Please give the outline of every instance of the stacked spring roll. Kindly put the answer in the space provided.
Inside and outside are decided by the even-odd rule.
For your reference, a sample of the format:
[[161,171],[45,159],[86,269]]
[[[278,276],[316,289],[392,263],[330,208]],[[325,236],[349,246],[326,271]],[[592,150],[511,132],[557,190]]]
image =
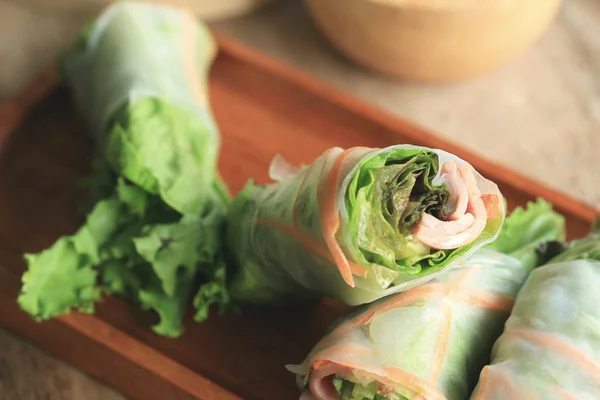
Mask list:
[[494,345],[491,364],[483,369],[478,385],[472,396],[471,400],[503,400],[509,398],[513,400],[594,400],[600,398],[600,236],[597,230],[585,238],[571,243],[565,252],[531,274],[518,296],[513,310],[503,333]]
[[37,319],[46,319],[65,313],[74,308],[90,313],[103,292],[123,294],[158,313],[161,322],[153,328],[162,335],[177,336],[182,332],[181,322],[199,274],[212,281],[197,294],[198,317],[203,318],[211,302],[227,302],[226,292],[220,289],[224,284],[224,267],[220,258],[221,242],[229,196],[216,171],[220,137],[207,101],[207,74],[217,48],[208,29],[191,14],[176,8],[149,4],[120,2],[111,6],[83,30],[79,38],[66,54],[62,64],[64,80],[72,91],[76,105],[86,119],[94,139],[98,155],[91,180],[91,193],[95,204],[84,225],[74,235],[62,237],[49,249],[25,257],[28,265],[19,305]]
[[552,211],[551,206],[541,200],[529,204],[526,210],[518,209],[509,217],[497,241],[482,249],[460,266],[437,276],[435,280],[406,292],[393,295],[358,310],[341,320],[315,347],[302,364],[288,367],[296,375],[305,399],[328,400],[332,399],[353,400],[459,400],[467,398],[488,358],[491,347],[502,331],[503,325],[511,310],[515,297],[531,270],[545,261],[546,251],[551,247],[541,245],[549,241],[563,239],[565,234],[564,218]]
[[500,192],[495,184],[484,178],[465,161],[444,151],[408,145],[398,145],[382,149],[358,147],[348,149],[330,148],[309,165],[297,170],[277,156],[270,167],[270,176],[279,182],[263,186],[250,182],[233,201],[229,216],[228,242],[235,256],[238,270],[231,287],[231,296],[237,299],[259,303],[280,303],[286,299],[318,294],[336,298],[350,305],[367,303],[396,292],[405,291],[435,277],[438,273],[458,265],[478,249],[496,238],[503,223],[505,211]]

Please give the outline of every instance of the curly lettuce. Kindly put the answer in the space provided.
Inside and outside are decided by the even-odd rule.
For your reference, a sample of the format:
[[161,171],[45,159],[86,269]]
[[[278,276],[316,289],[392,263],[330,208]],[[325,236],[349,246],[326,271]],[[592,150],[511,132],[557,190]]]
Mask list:
[[249,182],[233,201],[228,220],[228,241],[238,267],[231,288],[231,297],[257,303],[276,303],[305,296],[324,295],[337,298],[351,305],[366,303],[395,292],[404,291],[430,280],[443,270],[450,269],[496,238],[504,221],[504,206],[497,186],[477,173],[468,163],[444,151],[406,145],[399,145],[381,149],[358,147],[345,150],[338,148],[329,149],[309,165],[297,171],[278,156],[273,163],[269,172],[278,182],[262,186]]
[[[22,308],[37,319],[52,318],[76,309],[91,313],[102,292],[123,295],[147,309],[155,311],[160,319],[153,330],[162,335],[176,337],[183,332],[182,320],[195,294],[198,319],[205,318],[207,306],[215,303],[222,306],[229,302],[224,279],[218,278],[226,273],[222,250],[229,194],[217,171],[220,136],[207,100],[207,74],[216,52],[216,45],[207,27],[197,21],[192,14],[173,7],[119,1],[106,9],[98,18],[87,25],[62,60],[61,67],[65,82],[73,94],[75,104],[85,118],[95,141],[97,154],[93,176],[88,180],[94,204],[86,222],[74,235],[64,236],[48,249],[25,257],[28,269],[23,278],[23,288],[18,300]],[[210,289],[198,285],[202,280],[210,282]]]

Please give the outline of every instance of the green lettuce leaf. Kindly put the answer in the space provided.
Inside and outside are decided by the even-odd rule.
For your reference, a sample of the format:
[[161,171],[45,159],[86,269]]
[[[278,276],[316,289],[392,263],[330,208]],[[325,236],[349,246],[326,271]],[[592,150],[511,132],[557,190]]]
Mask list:
[[559,254],[550,260],[548,264],[586,259],[600,261],[600,224],[598,224],[598,220],[596,220],[589,234],[580,239],[574,240],[566,244],[560,249]]
[[230,302],[224,285],[226,276],[222,261],[224,224],[230,196],[217,171],[217,158],[221,139],[208,102],[206,83],[209,68],[214,58],[216,46],[208,28],[182,9],[167,6],[127,2],[118,2],[106,9],[97,20],[86,24],[79,37],[61,60],[61,69],[65,82],[72,91],[76,105],[87,121],[95,142],[98,156],[93,162],[92,175],[87,181],[93,210],[84,225],[76,234],[59,239],[52,247],[38,254],[26,256],[28,270],[23,277],[23,292],[18,300],[22,308],[37,318],[50,318],[76,309],[91,312],[101,292],[121,295],[158,315],[159,321],[153,330],[162,335],[176,337],[183,331],[182,320],[196,291],[196,304],[200,313],[205,314],[212,303],[224,307]]
[[[397,285],[410,280],[439,271],[454,260],[464,256],[482,241],[490,241],[499,229],[504,219],[489,220],[484,231],[477,240],[460,248],[449,250],[437,250],[431,249],[420,242],[411,234],[411,230],[420,220],[423,214],[428,213],[444,221],[452,211],[448,203],[449,193],[445,185],[434,185],[433,179],[438,173],[440,166],[438,155],[431,150],[419,148],[407,149],[401,147],[387,151],[383,151],[362,161],[350,183],[346,198],[346,208],[349,216],[347,229],[344,233],[347,249],[358,248],[361,252],[355,253],[363,264],[376,264],[400,273],[393,283]],[[381,275],[382,281],[390,279]]]
[[[106,149],[106,158],[117,173],[125,177],[150,193],[158,194],[172,208],[184,214],[197,214],[203,212],[207,203],[220,201],[219,194],[214,192],[213,181],[207,178],[207,171],[212,171],[212,176],[216,175],[215,167],[218,142],[212,143],[216,128],[203,116],[194,111],[175,106],[157,98],[144,98],[122,109],[108,137]],[[192,187],[189,182],[195,182]],[[149,132],[152,136],[149,141]]]
[[421,263],[430,258],[439,258],[436,251],[430,255],[430,249],[410,235],[410,231],[420,220],[423,213],[429,213],[444,220],[452,210],[447,210],[448,190],[443,186],[434,186],[432,182],[439,169],[438,158],[434,153],[422,150],[416,150],[411,152],[404,151],[400,159],[396,154],[384,154],[371,158],[364,162],[350,184],[347,199],[347,208],[350,215],[350,224],[349,231],[368,262],[382,265],[394,270],[400,270]]
[[201,245],[207,233],[197,218],[183,218],[177,224],[146,226],[141,235],[133,239],[137,253],[147,262],[152,265],[154,272],[160,280],[162,289],[167,295],[172,296],[176,293],[178,275],[191,273],[192,276],[198,262],[202,257],[204,250]]
[[87,312],[93,312],[93,304],[100,299],[100,289],[97,283],[98,272],[96,268],[100,261],[100,249],[108,243],[112,235],[122,226],[124,214],[122,208],[116,198],[109,198],[98,203],[88,217],[86,222],[75,235],[60,238],[53,246],[37,254],[28,254],[24,256],[29,268],[24,274],[22,292],[18,299],[19,305],[36,319],[48,319],[65,313],[74,308]]
[[509,255],[520,260],[531,269],[546,262],[552,249],[548,242],[564,241],[566,236],[565,218],[553,210],[551,204],[543,199],[539,198],[534,202],[528,202],[526,208],[516,207],[506,220],[497,239],[485,247]]

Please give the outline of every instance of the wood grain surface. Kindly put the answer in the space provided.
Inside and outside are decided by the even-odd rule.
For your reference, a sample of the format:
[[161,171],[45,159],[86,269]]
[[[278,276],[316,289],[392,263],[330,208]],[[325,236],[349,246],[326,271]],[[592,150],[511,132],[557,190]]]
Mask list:
[[[218,24],[216,28],[278,58],[303,69],[396,115],[417,121],[453,143],[459,143],[502,164],[521,170],[530,176],[596,206],[600,205],[600,190],[595,183],[600,172],[596,157],[600,127],[600,87],[597,72],[600,68],[600,7],[596,0],[568,0],[555,24],[536,46],[522,57],[490,75],[456,85],[442,86],[415,85],[383,79],[352,65],[333,52],[314,29],[299,1],[287,0],[280,5],[245,18]],[[26,343],[22,337],[0,331],[0,399],[115,400],[123,397],[89,377]],[[1,36],[19,38],[12,41],[2,41],[0,48],[0,98],[22,90],[23,84],[52,59],[58,46],[75,31],[73,21],[25,13],[0,4]],[[79,220],[72,215],[70,222],[54,225],[53,236],[74,229]],[[28,245],[38,249],[53,242],[47,231]],[[122,309],[122,327],[132,320],[127,307],[117,302]],[[278,369],[276,377],[290,387],[290,375]],[[13,266],[21,267],[17,249],[12,256]],[[55,157],[70,158],[55,148]],[[0,141],[3,123],[9,120],[0,116]],[[324,325],[327,317],[316,315],[318,320]],[[147,378],[150,391],[155,386],[151,378]],[[39,327],[40,335],[53,330]],[[60,215],[46,222],[50,224],[61,219]],[[327,308],[315,308],[316,312],[327,313]],[[11,45],[20,46],[19,51],[11,50]],[[242,120],[253,122],[261,116]],[[100,346],[96,353],[101,354],[106,351]],[[55,196],[50,184],[50,195]],[[313,331],[313,340],[319,335]]]

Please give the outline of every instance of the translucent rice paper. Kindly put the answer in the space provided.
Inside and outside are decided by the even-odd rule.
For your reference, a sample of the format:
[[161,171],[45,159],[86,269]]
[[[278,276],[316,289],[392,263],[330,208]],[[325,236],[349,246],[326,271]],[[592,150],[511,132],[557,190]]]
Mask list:
[[548,265],[537,269],[531,274],[519,295],[511,315],[507,322],[505,331],[494,345],[491,364],[483,369],[478,385],[470,400],[600,400],[600,262],[589,260],[577,260]]
[[314,398],[321,400],[339,398],[330,381],[333,375],[366,385],[377,380],[379,390],[409,399],[431,400],[436,399],[461,400],[466,398],[475,384],[480,371],[487,361],[493,344],[500,333],[513,305],[514,299],[531,269],[516,258],[483,248],[465,264],[444,273],[421,287],[383,299],[342,320],[330,333],[319,342],[301,365],[287,366],[289,370],[297,374],[298,383],[304,390],[303,398]]
[[[270,185],[256,186],[251,183],[234,200],[230,213],[229,242],[239,264],[239,277],[232,290],[233,295],[245,301],[278,302],[281,298],[315,294],[334,297],[350,305],[364,304],[395,293],[405,291],[431,280],[443,271],[451,269],[462,263],[481,247],[493,241],[497,237],[505,217],[504,204],[497,185],[481,176],[469,163],[445,151],[409,145],[398,145],[381,149],[357,147],[346,150],[337,147],[329,149],[312,163],[299,170],[292,167],[280,157],[276,157],[270,169],[270,176],[280,181]],[[494,211],[499,217],[487,220],[484,232],[472,242],[459,248],[439,265],[419,271],[395,270],[366,260],[355,244],[355,238],[347,231],[352,223],[346,206],[350,183],[367,161],[376,157],[418,150],[430,151],[437,156],[440,167],[433,181],[436,186],[446,182],[440,168],[448,162],[468,168],[473,174],[481,195],[498,199]]]

